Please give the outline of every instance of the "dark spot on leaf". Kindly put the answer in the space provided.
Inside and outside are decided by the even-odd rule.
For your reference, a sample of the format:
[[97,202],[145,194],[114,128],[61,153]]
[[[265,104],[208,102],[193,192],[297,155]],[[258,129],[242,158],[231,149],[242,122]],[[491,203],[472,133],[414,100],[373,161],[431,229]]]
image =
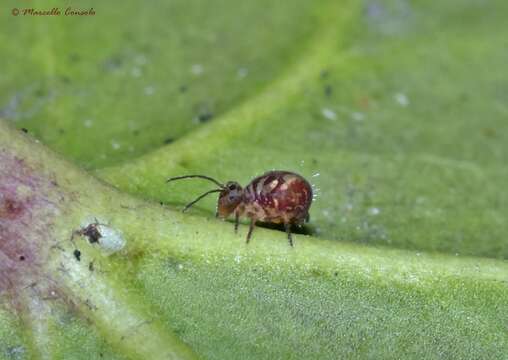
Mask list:
[[80,261],[81,259],[81,252],[77,249],[75,250],[74,250],[73,254],[77,261]]
[[167,145],[168,144],[172,143],[174,140],[174,138],[169,137],[165,139],[164,139],[163,143]]
[[8,219],[14,219],[22,214],[24,210],[24,206],[22,202],[17,201],[16,199],[6,198],[1,202],[0,203],[0,217],[4,217]]
[[330,97],[332,95],[333,91],[333,87],[331,85],[327,84],[324,88],[324,92],[327,97]]
[[44,89],[40,87],[38,88],[34,91],[34,95],[38,97],[45,97],[47,93],[46,93],[45,89]]
[[89,263],[88,268],[90,272],[93,272],[94,270],[94,262],[92,261],[90,262]]
[[183,168],[186,168],[190,166],[190,165],[187,159],[182,159],[178,161],[178,165]]
[[212,119],[214,115],[212,112],[207,112],[209,111],[205,112],[204,112],[198,115],[198,118],[199,122],[203,123],[208,121]]
[[185,93],[187,90],[188,89],[186,85],[181,85],[179,88],[179,90],[181,93]]
[[25,133],[28,133],[28,129],[24,128],[21,128],[21,131]]
[[69,55],[69,61],[74,63],[79,61],[81,60],[80,56],[76,53],[73,53]]
[[314,269],[310,269],[312,270],[310,271],[312,275],[318,277],[323,276],[323,274],[324,274],[322,270],[315,268]]
[[71,80],[68,76],[62,76],[61,75],[60,80],[63,82],[61,83],[68,84],[72,81]]
[[87,237],[88,237],[88,239],[91,244],[99,242],[99,240],[102,236],[102,235],[97,228],[98,224],[94,223],[95,224],[90,224],[85,228],[80,231],[81,234]]
[[176,335],[180,337],[185,333],[185,329],[180,328],[177,328],[173,329],[173,330],[175,334]]
[[114,55],[106,59],[103,63],[103,69],[106,71],[114,71],[120,68],[123,64],[123,60],[121,56],[119,55]]

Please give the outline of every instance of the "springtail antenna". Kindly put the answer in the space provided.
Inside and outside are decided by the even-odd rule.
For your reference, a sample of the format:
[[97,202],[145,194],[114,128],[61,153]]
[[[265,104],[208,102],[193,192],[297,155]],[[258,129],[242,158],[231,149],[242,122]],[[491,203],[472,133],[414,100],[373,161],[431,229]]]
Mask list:
[[206,192],[191,202],[186,205],[182,211],[183,212],[187,211],[188,209],[200,200],[210,194],[216,192],[220,192],[223,190],[221,189],[215,189]]
[[223,189],[224,187],[225,186],[218,181],[208,176],[204,175],[185,175],[183,176],[172,177],[166,180],[167,183],[172,181],[177,180],[189,178],[200,178],[208,180],[213,182],[221,188]]

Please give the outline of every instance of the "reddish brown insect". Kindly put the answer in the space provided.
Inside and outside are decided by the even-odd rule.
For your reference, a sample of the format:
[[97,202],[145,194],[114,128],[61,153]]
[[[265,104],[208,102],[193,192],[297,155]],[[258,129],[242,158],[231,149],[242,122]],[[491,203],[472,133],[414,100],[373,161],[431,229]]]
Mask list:
[[205,175],[188,175],[169,178],[166,182],[189,178],[201,178],[214,182],[220,188],[211,190],[203,194],[185,206],[184,211],[209,194],[219,192],[216,216],[225,219],[233,213],[235,217],[235,232],[237,231],[240,217],[245,216],[250,218],[250,227],[246,238],[247,244],[251,237],[256,221],[278,224],[283,223],[292,247],[291,225],[300,225],[309,220],[308,212],[313,198],[311,185],[300,175],[286,171],[270,171],[254,179],[244,189],[236,181],[230,181],[225,184]]

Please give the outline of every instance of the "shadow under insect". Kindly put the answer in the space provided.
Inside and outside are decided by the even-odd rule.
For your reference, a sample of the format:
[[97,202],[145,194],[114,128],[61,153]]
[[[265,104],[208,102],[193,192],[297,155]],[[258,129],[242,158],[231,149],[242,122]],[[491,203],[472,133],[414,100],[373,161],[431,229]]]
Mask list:
[[[316,230],[314,226],[310,224],[306,223],[308,224],[298,225],[291,225],[291,233],[301,235],[307,235],[311,236],[315,234]],[[263,222],[258,222],[257,225],[264,228],[274,230],[278,230],[284,232],[286,231],[284,224],[278,224]]]

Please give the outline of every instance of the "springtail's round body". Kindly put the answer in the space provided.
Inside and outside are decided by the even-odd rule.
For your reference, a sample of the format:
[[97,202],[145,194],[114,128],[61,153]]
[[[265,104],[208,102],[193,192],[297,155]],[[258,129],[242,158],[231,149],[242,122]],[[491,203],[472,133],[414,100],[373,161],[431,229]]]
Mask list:
[[215,192],[219,192],[216,216],[227,219],[232,213],[235,217],[235,231],[237,231],[240,217],[248,217],[250,221],[250,226],[246,241],[249,242],[254,228],[257,221],[278,224],[284,224],[290,245],[292,246],[291,225],[301,225],[309,219],[309,210],[313,198],[311,185],[301,176],[295,173],[287,171],[270,171],[252,180],[244,189],[239,183],[230,180],[225,185],[210,177],[202,175],[189,175],[170,178],[167,182],[187,178],[201,178],[214,182],[220,188],[208,191],[184,207],[184,211],[209,194]]

